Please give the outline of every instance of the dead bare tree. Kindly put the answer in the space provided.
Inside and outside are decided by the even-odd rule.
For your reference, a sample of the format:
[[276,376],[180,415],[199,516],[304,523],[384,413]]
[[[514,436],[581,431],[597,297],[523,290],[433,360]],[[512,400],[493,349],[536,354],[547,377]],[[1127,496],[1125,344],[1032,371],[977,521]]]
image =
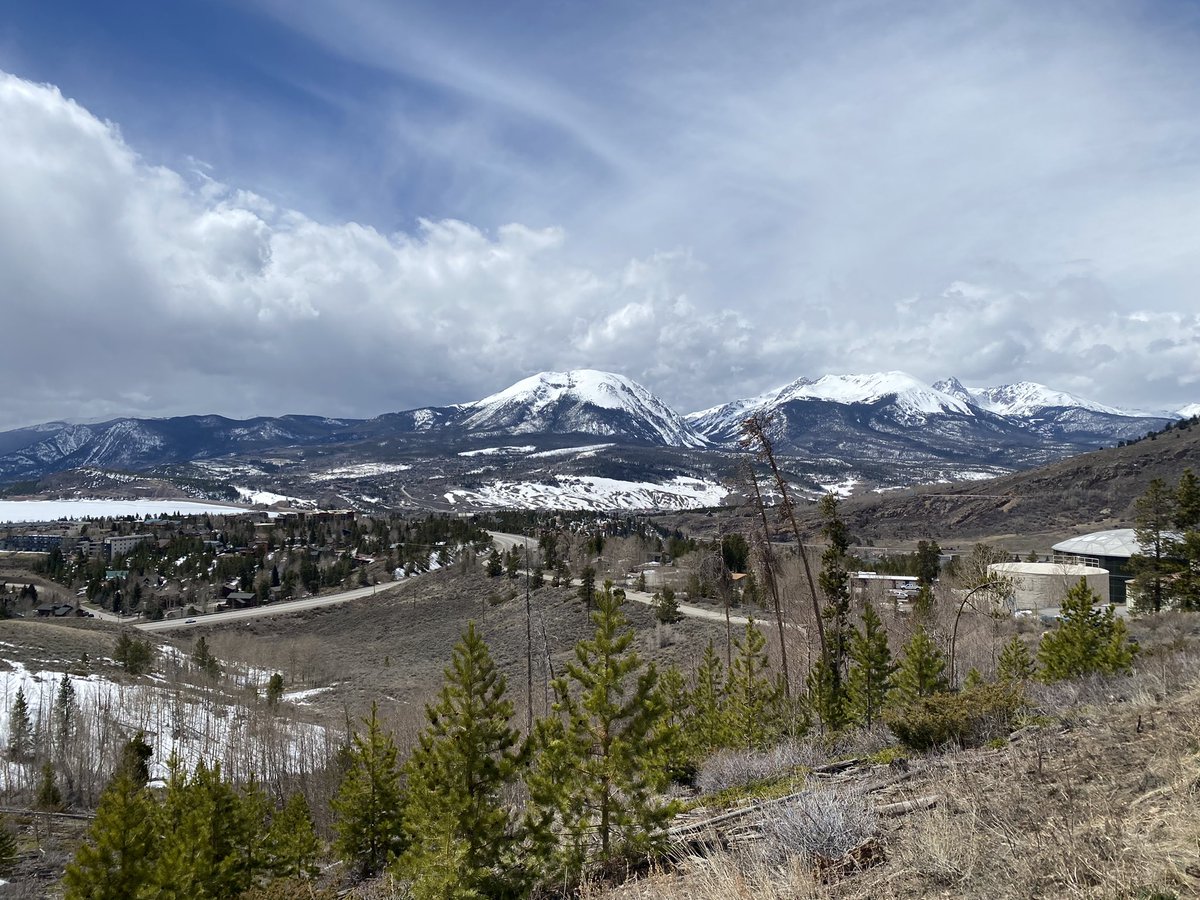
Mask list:
[[811,595],[818,639],[823,659],[827,656],[826,637],[821,613],[819,596],[795,513],[787,483],[778,465],[767,429],[771,420],[759,413],[745,419],[741,425],[743,446],[757,450],[756,454],[770,467],[780,497],[779,512],[781,517],[789,523],[795,539],[799,556]]
[[762,536],[752,535],[754,545],[759,555],[764,576],[772,595],[780,645],[781,666],[786,696],[791,699],[791,681],[789,671],[784,617],[772,549],[769,538],[769,524],[757,477],[752,464],[747,462],[745,469],[746,480],[752,488],[754,501],[762,522]]

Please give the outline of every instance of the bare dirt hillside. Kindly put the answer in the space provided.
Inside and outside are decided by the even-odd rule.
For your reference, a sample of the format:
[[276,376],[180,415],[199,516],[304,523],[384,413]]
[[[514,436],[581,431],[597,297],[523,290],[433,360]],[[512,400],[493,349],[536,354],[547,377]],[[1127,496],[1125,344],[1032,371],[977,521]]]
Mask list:
[[[1047,546],[1070,535],[1133,525],[1133,504],[1155,477],[1173,484],[1188,466],[1200,473],[1200,427],[1178,428],[1131,445],[1079,455],[1039,468],[990,479],[853,497],[844,502],[842,512],[857,540],[895,546],[930,537],[945,545],[987,539],[1025,549]],[[719,525],[724,531],[753,529],[757,522],[747,509],[732,517],[710,512],[683,513],[659,517],[661,523],[697,536],[714,536]],[[814,506],[804,504],[797,507],[800,526],[815,538],[821,524]]]
[[[465,572],[456,567],[422,576],[386,595],[290,616],[269,617],[235,625],[201,629],[179,641],[185,652],[202,632],[216,654],[284,673],[289,689],[325,688],[304,698],[304,703],[340,718],[360,716],[376,700],[402,739],[423,725],[423,706],[441,686],[452,648],[470,621],[475,621],[506,677],[519,722],[525,721],[526,641],[524,581],[487,577],[477,568]],[[531,593],[535,677],[535,715],[541,715],[545,709],[547,674],[563,674],[576,642],[591,635],[594,629],[575,588],[556,588],[547,585]],[[709,638],[724,642],[724,626],[687,620],[665,628],[656,623],[652,608],[628,601],[624,609],[637,634],[636,645],[643,657],[661,663],[676,662],[688,672]]]
[[1132,525],[1133,503],[1155,477],[1174,483],[1186,467],[1200,468],[1200,428],[1173,429],[1153,440],[1146,439],[1133,445],[1080,455],[1037,469],[983,481],[931,487],[901,494],[847,501],[844,513],[857,535],[878,540],[926,536],[962,539],[1011,535],[1053,535]]

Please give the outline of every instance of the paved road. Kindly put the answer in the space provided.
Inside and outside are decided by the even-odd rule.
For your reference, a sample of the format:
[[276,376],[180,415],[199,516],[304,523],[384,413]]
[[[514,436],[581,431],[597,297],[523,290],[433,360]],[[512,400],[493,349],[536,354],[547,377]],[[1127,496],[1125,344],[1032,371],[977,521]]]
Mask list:
[[186,619],[173,619],[134,624],[140,630],[153,632],[200,627],[262,617],[295,613],[382,594],[404,584],[404,580],[360,588],[335,594],[290,601],[281,601],[267,605],[192,617],[193,621]]
[[514,547],[523,547],[528,544],[531,552],[537,550],[537,543],[535,539],[531,537],[521,535],[489,531],[488,533],[492,536],[493,542],[502,553],[507,551]]

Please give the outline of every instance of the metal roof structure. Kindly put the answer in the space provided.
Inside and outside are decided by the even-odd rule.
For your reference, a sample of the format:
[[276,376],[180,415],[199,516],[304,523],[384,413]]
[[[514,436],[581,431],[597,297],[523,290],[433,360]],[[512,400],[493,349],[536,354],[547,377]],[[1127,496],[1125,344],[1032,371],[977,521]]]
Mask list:
[[1065,540],[1052,546],[1053,551],[1057,553],[1093,557],[1114,557],[1127,558],[1141,551],[1134,529],[1115,529],[1087,534]]

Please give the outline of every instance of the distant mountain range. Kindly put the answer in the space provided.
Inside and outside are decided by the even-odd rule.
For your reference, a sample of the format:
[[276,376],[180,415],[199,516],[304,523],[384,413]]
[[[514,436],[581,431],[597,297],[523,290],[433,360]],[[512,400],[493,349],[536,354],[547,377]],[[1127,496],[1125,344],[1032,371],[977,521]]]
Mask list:
[[[636,497],[680,477],[717,482],[734,470],[742,420],[753,413],[768,416],[770,435],[800,482],[819,492],[833,485],[883,488],[938,481],[988,477],[1141,436],[1193,413],[1192,406],[1169,415],[1116,409],[1030,382],[971,389],[952,377],[929,386],[902,372],[801,378],[774,391],[682,416],[644,387],[620,375],[585,369],[537,374],[478,401],[392,413],[370,419],[336,419],[307,416],[263,417],[240,421],[217,416],[191,416],[157,419],[128,418],[86,425],[57,422],[0,433],[0,484],[34,481],[75,469],[128,471],[210,478],[220,471],[253,473],[306,496],[305,477],[326,489],[345,470],[370,501],[374,476],[404,472],[403,494],[410,500],[455,504],[486,496],[510,499],[530,492],[495,488],[486,477],[515,483],[538,477],[547,485],[570,474],[580,491],[601,491],[594,478],[637,481]],[[442,482],[435,493],[415,487],[418,476]],[[328,472],[313,469],[332,460],[340,462]],[[691,494],[711,499],[713,492],[693,489]],[[554,490],[532,493],[552,498]]]

